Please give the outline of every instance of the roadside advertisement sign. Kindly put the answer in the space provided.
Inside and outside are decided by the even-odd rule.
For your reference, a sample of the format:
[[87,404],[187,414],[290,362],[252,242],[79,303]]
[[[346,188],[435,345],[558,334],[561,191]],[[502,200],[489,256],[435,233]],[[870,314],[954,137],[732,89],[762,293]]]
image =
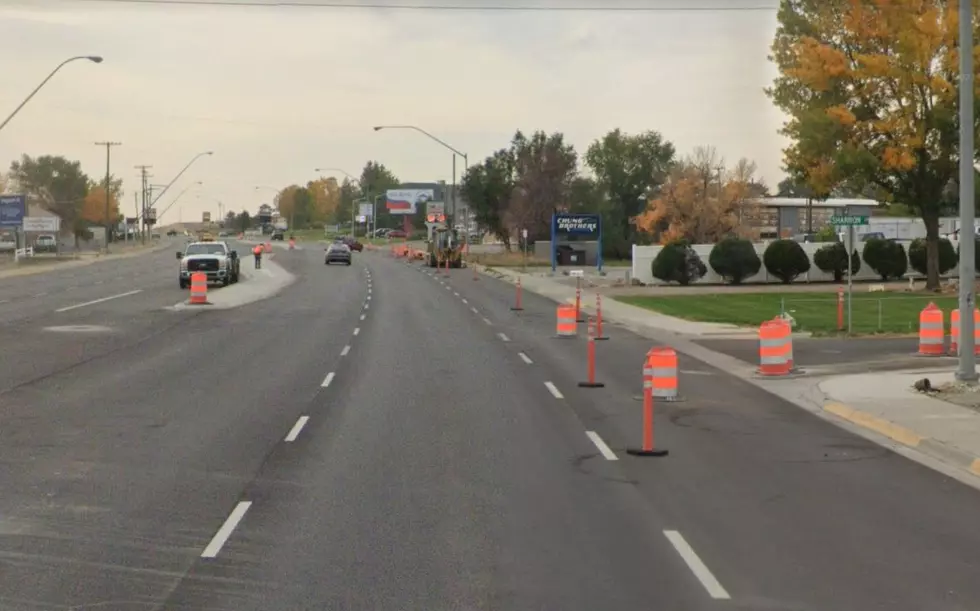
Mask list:
[[14,228],[18,228],[22,226],[24,217],[26,216],[26,195],[20,194],[11,195],[0,195],[0,227]]
[[28,232],[58,232],[60,228],[60,217],[24,217],[22,225],[23,231]]
[[202,222],[209,223],[211,222],[211,216],[210,212],[203,212],[202,215]]
[[146,224],[152,225],[156,223],[157,219],[157,211],[155,207],[147,209],[146,215]]
[[596,265],[599,272],[601,272],[603,263],[602,252],[602,241],[601,216],[596,214],[574,214],[562,212],[553,215],[551,225],[551,262],[552,272],[557,269],[559,241],[564,237],[567,241],[570,236],[580,236],[589,238],[597,241]]
[[386,191],[386,207],[390,214],[407,215],[416,213],[420,205],[424,206],[434,198],[434,189],[396,189]]
[[372,217],[373,207],[372,203],[359,203],[359,215],[365,217]]

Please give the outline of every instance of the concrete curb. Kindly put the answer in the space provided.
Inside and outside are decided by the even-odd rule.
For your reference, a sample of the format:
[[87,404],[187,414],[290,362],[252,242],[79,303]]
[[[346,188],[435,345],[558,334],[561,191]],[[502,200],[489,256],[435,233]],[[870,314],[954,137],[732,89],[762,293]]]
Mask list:
[[824,411],[838,418],[887,438],[906,447],[916,450],[931,457],[964,470],[975,476],[980,477],[980,458],[953,446],[920,434],[915,431],[874,415],[853,408],[837,401],[826,401],[823,406]]

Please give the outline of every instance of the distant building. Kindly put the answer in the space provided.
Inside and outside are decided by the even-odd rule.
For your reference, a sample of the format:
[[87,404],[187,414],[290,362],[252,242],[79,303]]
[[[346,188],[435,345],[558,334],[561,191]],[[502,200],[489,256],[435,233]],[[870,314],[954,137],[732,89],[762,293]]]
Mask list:
[[748,227],[762,239],[772,239],[819,231],[823,228],[829,226],[831,217],[835,215],[844,215],[871,216],[878,204],[875,200],[865,199],[843,199],[811,200],[804,198],[771,197],[754,200],[755,206],[750,206],[742,213],[741,224]]

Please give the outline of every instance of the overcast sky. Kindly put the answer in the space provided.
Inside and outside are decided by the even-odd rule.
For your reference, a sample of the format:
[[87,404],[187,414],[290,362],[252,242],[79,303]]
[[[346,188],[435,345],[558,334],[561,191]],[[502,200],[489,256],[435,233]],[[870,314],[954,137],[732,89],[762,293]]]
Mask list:
[[[255,186],[281,187],[315,178],[314,167],[338,167],[356,175],[369,158],[385,164],[404,181],[451,180],[452,154],[420,135],[406,130],[372,131],[376,124],[413,124],[424,128],[468,154],[473,164],[507,144],[515,129],[561,131],[582,155],[590,142],[612,129],[661,131],[684,154],[697,145],[714,145],[729,162],[743,156],[754,159],[771,187],[781,178],[781,116],[762,92],[776,74],[766,57],[776,25],[775,11],[546,12],[305,7],[215,6],[61,0],[0,0],[0,57],[5,57],[0,117],[5,117],[61,60],[74,55],[104,55],[105,63],[76,62],[65,67],[0,134],[0,162],[4,171],[18,155],[61,154],[80,161],[90,176],[104,173],[105,153],[94,141],[121,141],[112,156],[113,173],[125,179],[124,211],[130,211],[138,184],[137,164],[152,165],[153,182],[166,183],[198,152],[212,149],[216,154],[199,160],[169,192],[171,196],[200,179],[161,221],[199,220],[202,210],[217,214],[217,200],[228,210],[255,209],[274,195]],[[632,0],[646,7],[775,6],[776,0]],[[538,6],[537,0],[431,0],[426,4]],[[372,5],[407,4],[413,0],[375,0]],[[590,5],[624,6],[614,0],[595,0]],[[586,0],[553,0],[566,7]]]

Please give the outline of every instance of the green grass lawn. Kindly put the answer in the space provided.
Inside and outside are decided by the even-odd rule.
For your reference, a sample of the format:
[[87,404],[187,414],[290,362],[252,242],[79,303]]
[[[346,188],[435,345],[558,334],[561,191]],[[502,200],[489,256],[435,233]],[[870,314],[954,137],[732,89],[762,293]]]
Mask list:
[[[819,335],[837,334],[837,293],[775,293],[748,293],[685,295],[658,297],[633,296],[615,297],[619,301],[687,320],[734,324],[744,326],[755,326],[778,315],[783,307],[798,322],[794,330],[810,332]],[[852,331],[856,334],[897,333],[917,333],[919,313],[930,301],[945,311],[946,325],[948,329],[950,312],[957,307],[957,299],[953,296],[883,293],[855,295],[852,306]],[[847,306],[845,301],[845,323],[846,327]]]

